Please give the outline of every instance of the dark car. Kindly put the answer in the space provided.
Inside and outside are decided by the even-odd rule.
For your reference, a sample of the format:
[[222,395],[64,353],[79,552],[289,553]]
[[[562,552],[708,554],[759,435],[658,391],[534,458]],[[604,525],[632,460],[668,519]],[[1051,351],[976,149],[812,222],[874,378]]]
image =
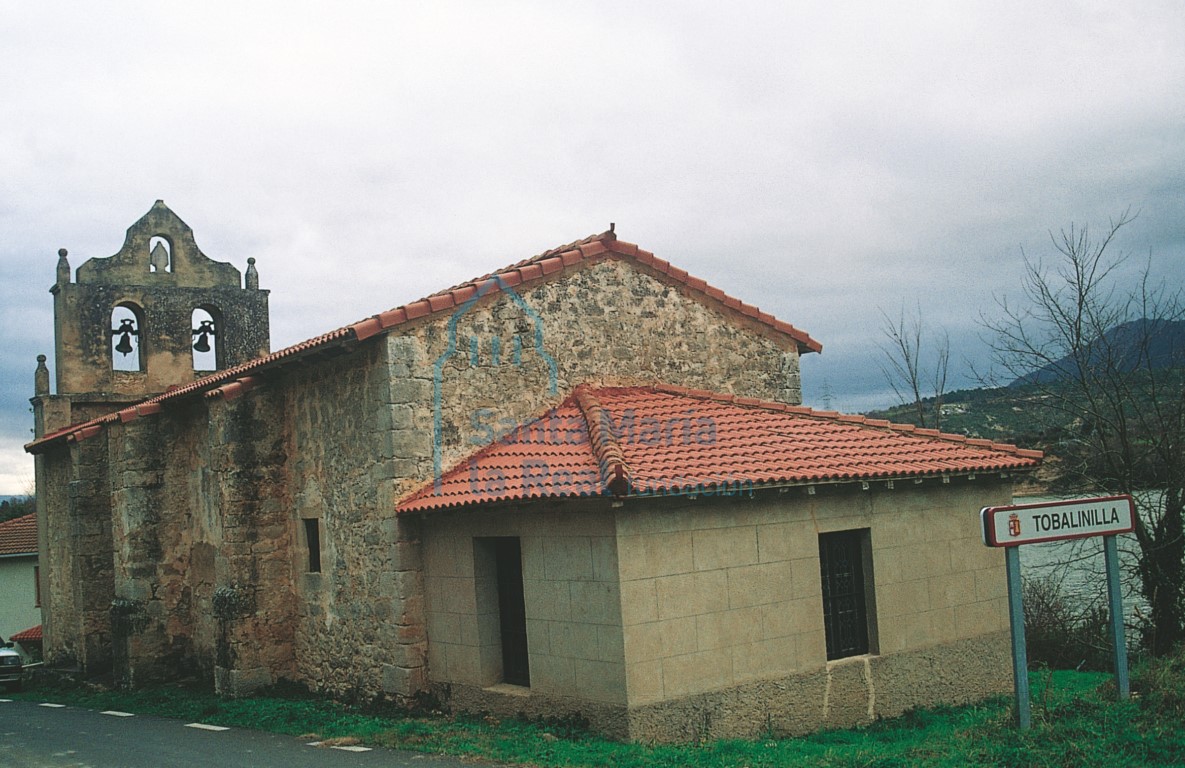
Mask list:
[[6,643],[0,649],[0,683],[16,691],[21,691],[23,683],[23,661],[21,655],[12,648],[12,643]]

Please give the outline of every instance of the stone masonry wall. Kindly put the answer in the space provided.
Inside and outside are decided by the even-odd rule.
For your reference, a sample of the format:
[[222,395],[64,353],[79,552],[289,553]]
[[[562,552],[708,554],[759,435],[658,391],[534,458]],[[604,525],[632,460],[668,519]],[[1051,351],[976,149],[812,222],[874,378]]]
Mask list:
[[[215,686],[218,691],[236,696],[296,675],[296,607],[293,603],[291,498],[288,487],[288,464],[292,447],[286,414],[291,403],[289,391],[263,388],[253,396],[210,404],[208,453],[205,459],[211,476],[202,480],[202,488],[209,488],[219,508],[204,508],[203,515],[221,518],[221,541],[213,555],[214,591],[211,600],[215,631]],[[203,560],[212,553],[195,548],[194,554]],[[200,578],[204,563],[191,576]]]
[[112,522],[115,546],[115,601],[112,607],[116,679],[128,685],[193,673],[209,675],[213,672],[213,642],[209,627],[214,586],[213,553],[221,548],[221,518],[212,523],[200,513],[209,496],[199,482],[209,468],[199,451],[207,432],[193,427],[206,421],[206,405],[190,401],[153,416],[109,429],[112,488]]
[[39,537],[39,556],[43,610],[43,651],[47,660],[64,663],[77,662],[82,642],[72,577],[73,538],[69,534],[69,503],[72,473],[71,446],[55,445],[46,454],[35,456]]
[[111,522],[114,551],[114,599],[111,607],[114,672],[117,682],[128,686],[161,677],[164,673],[162,666],[168,666],[169,644],[164,625],[168,614],[177,609],[173,586],[175,575],[162,573],[182,554],[161,540],[177,536],[186,528],[184,516],[172,514],[176,507],[167,502],[164,475],[172,432],[170,415],[162,414],[163,418],[134,421],[121,427],[107,430],[111,487],[112,513]]
[[[291,401],[290,434],[292,460],[290,464],[291,523],[299,541],[292,558],[293,577],[297,586],[298,625],[296,634],[298,677],[316,688],[342,698],[368,700],[378,696],[410,696],[425,687],[425,642],[422,611],[423,595],[417,534],[413,523],[402,524],[394,518],[394,478],[401,469],[402,447],[393,440],[405,414],[392,404],[392,378],[396,378],[384,344],[369,344],[347,357],[310,365],[288,380]],[[317,519],[321,538],[321,573],[309,573],[303,520]]]
[[113,571],[109,481],[106,470],[107,439],[101,435],[86,441],[54,448],[40,458],[38,470],[44,483],[44,499],[38,498],[41,544],[47,557],[42,573],[46,619],[45,655],[48,661],[65,665],[77,664],[85,673],[100,674],[110,669],[110,608],[113,595]]

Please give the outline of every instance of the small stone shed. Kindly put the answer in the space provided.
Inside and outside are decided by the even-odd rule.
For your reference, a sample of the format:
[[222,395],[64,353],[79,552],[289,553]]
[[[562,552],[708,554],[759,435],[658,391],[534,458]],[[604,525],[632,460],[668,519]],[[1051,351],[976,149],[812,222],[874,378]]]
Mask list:
[[[1008,687],[1002,556],[976,541],[976,510],[1009,501],[1012,476],[1038,464],[1037,453],[802,408],[799,358],[822,349],[809,335],[616,236],[613,228],[278,351],[267,351],[267,297],[252,259],[244,272],[202,254],[189,227],[159,200],[131,229],[116,256],[85,260],[73,275],[63,249],[55,281],[56,388],[42,359],[37,369],[34,407],[41,601],[46,661],[130,684],[197,674],[231,695],[290,679],[337,698],[409,700],[431,690],[448,706],[527,714],[576,714],[619,738],[673,740],[845,724],[935,701],[961,701]],[[189,348],[217,345],[213,373]]]
[[962,702],[1005,691],[1011,686],[1004,577],[999,554],[982,545],[976,523],[979,506],[1010,500],[1009,472],[1034,465],[1034,453],[929,431],[747,398],[656,384],[650,387],[578,387],[560,406],[506,434],[400,504],[400,514],[422,517],[429,665],[433,686],[442,697],[467,710],[542,716],[576,712],[613,735],[648,741],[800,732],[856,723],[939,702]]

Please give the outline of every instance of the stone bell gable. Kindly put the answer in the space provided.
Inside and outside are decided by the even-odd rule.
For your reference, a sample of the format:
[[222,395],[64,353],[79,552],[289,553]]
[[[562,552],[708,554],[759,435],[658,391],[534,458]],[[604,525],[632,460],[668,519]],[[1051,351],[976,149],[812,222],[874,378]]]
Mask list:
[[[143,398],[201,377],[205,372],[234,366],[269,352],[268,292],[260,289],[253,259],[248,260],[245,288],[242,274],[233,264],[211,260],[197,246],[191,228],[159,199],[150,210],[129,228],[122,248],[113,257],[88,259],[79,266],[72,282],[66,249],[60,250],[54,287],[57,395],[84,395],[94,401],[119,402]],[[212,353],[203,359],[194,357],[195,338]],[[196,333],[205,320],[205,334]]]

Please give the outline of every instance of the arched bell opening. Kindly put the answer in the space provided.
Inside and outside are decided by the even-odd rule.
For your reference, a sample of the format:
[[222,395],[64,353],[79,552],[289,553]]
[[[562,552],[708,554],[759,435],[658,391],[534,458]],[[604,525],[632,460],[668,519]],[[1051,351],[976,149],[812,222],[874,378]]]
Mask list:
[[205,372],[218,370],[224,367],[223,361],[221,337],[223,328],[221,315],[215,307],[202,306],[194,309],[191,316],[193,341],[192,350],[194,371]]
[[111,315],[110,338],[110,350],[112,370],[127,372],[144,372],[143,334],[144,328],[142,308],[130,302],[123,302],[113,308]]

